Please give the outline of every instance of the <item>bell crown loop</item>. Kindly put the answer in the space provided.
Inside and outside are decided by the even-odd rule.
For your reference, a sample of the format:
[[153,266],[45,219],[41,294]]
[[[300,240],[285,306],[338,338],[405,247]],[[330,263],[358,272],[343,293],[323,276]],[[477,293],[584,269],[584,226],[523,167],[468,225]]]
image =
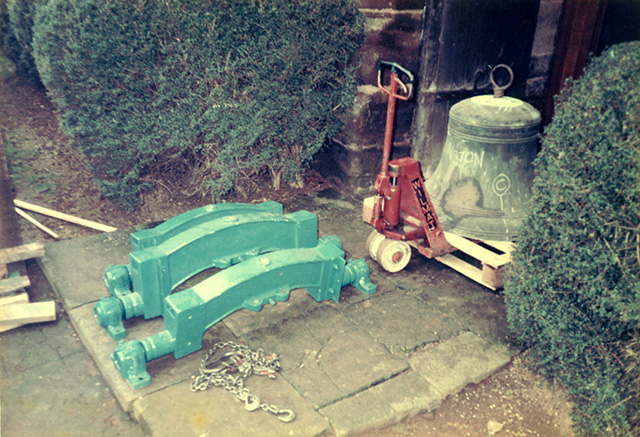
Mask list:
[[[504,96],[504,91],[512,85],[514,78],[514,74],[511,68],[505,64],[499,64],[494,67],[491,71],[490,76],[490,80],[493,86],[494,98],[500,98]],[[494,77],[495,71],[500,69],[505,69],[508,71],[510,79],[505,85],[498,85]]]

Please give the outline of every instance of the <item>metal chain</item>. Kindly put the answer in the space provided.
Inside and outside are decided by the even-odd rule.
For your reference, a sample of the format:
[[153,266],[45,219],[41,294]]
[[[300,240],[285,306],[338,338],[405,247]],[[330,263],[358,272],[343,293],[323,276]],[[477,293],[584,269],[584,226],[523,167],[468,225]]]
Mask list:
[[[277,354],[266,355],[262,349],[254,351],[247,346],[230,341],[216,343],[204,356],[199,367],[199,373],[191,383],[191,388],[193,392],[205,390],[212,386],[222,387],[232,393],[239,400],[245,404],[245,410],[253,411],[259,408],[275,415],[283,422],[289,422],[295,419],[295,413],[289,409],[281,409],[273,405],[261,403],[259,397],[253,394],[244,386],[244,382],[250,375],[254,374],[275,379],[277,372],[281,370]],[[218,358],[213,359],[217,352],[226,347],[231,348],[232,351],[225,354]],[[239,373],[237,377],[232,376],[231,373]]]

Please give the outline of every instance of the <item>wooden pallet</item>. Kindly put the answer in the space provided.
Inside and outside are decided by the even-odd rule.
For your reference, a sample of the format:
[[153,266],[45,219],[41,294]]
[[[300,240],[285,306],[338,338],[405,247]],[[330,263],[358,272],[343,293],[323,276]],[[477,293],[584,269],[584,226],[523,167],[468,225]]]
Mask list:
[[[495,291],[503,288],[504,274],[504,267],[511,262],[511,253],[515,244],[511,242],[483,241],[476,242],[460,236],[444,231],[447,241],[458,250],[449,254],[444,255],[433,258],[486,287]],[[473,258],[480,267],[462,259],[456,255],[459,251]],[[417,249],[419,244],[415,241],[407,241],[409,244]],[[494,250],[490,250],[483,246],[491,247]]]
[[[504,274],[505,266],[511,262],[511,254],[515,244],[511,242],[483,241],[477,243],[466,238],[445,231],[445,236],[448,242],[462,252],[477,260],[481,264],[481,268],[459,258],[454,253],[434,258],[438,261],[452,268],[460,273],[490,289],[497,290],[503,288],[504,282]],[[491,250],[483,246],[490,247],[495,250]]]
[[[28,276],[14,276],[6,278],[0,277],[0,332],[4,332],[26,324],[43,322],[56,320],[55,301],[50,301],[30,303],[28,294],[23,290],[31,285]],[[20,246],[0,249],[0,266],[27,259],[44,256],[45,252],[44,243],[32,243]],[[6,267],[0,273],[7,272]]]
[[[511,253],[514,247],[514,243],[506,241],[484,241],[478,242],[444,231],[447,243],[479,262],[481,268],[456,256],[456,252],[433,258],[452,268],[460,273],[490,289],[497,290],[503,288],[504,274],[504,268],[511,260]],[[373,213],[374,197],[365,198],[363,205],[363,220],[370,224]],[[422,227],[422,223],[416,218],[401,211],[400,215],[406,226],[413,227],[413,230]],[[418,244],[415,240],[406,242],[418,250]],[[488,249],[484,246],[490,247],[494,250]]]

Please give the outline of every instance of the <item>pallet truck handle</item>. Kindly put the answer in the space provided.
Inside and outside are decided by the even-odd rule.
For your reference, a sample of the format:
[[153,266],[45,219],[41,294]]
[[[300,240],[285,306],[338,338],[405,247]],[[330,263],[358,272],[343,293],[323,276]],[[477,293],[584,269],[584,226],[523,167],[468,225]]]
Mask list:
[[[391,96],[398,99],[406,101],[410,99],[413,91],[414,77],[412,73],[396,62],[384,61],[379,61],[377,66],[378,70],[378,87]],[[391,79],[392,83],[389,88],[385,87],[382,83],[382,77],[384,69],[390,69],[392,74]],[[397,86],[392,82],[395,82],[403,88],[404,94],[397,94]],[[409,80],[405,82],[399,77],[401,72]]]

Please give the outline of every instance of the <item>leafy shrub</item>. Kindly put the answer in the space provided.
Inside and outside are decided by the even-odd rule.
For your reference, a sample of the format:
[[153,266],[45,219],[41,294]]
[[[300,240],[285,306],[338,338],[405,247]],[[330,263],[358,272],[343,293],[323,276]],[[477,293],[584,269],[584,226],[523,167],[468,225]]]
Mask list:
[[60,111],[62,128],[89,158],[105,196],[130,209],[137,205],[139,191],[156,178],[176,179],[188,175],[197,188],[206,187],[217,200],[230,191],[240,178],[250,178],[268,171],[276,188],[281,180],[293,181],[326,139],[340,127],[335,113],[349,105],[355,94],[353,56],[362,39],[362,17],[351,0],[304,1],[276,0],[150,0],[138,3],[125,0],[51,0],[37,11],[34,32],[34,54],[40,75]]
[[17,43],[10,26],[10,20],[7,8],[6,1],[0,1],[0,46],[3,54],[13,59],[17,56],[16,47]]
[[[229,55],[220,73],[224,78],[224,85],[214,90],[215,99],[221,103],[207,114],[208,121],[219,127],[210,135],[228,145],[219,153],[215,168],[223,174],[229,174],[227,162],[238,162],[236,172],[266,166],[277,189],[282,176],[286,182],[292,180],[324,143],[325,138],[336,134],[340,126],[335,116],[335,108],[346,108],[353,101],[355,86],[355,69],[351,60],[362,39],[362,20],[356,7],[348,1],[301,1],[276,0],[261,8],[253,1],[231,1],[220,17],[225,28],[221,43]],[[226,176],[221,180],[234,178]]]
[[33,22],[37,6],[45,0],[8,0],[1,5],[4,16],[2,45],[4,53],[13,61],[16,66],[18,74],[36,84],[41,86],[39,77],[32,54],[32,34]]
[[510,328],[531,350],[531,359],[546,375],[556,378],[566,386],[575,403],[574,418],[578,431],[587,435],[623,435],[638,431],[640,404],[640,65],[640,41],[613,46],[591,61],[581,79],[569,84],[557,99],[556,114],[544,134],[541,151],[535,162],[537,171],[530,203],[530,214],[521,227],[521,237],[509,268],[504,291]]

